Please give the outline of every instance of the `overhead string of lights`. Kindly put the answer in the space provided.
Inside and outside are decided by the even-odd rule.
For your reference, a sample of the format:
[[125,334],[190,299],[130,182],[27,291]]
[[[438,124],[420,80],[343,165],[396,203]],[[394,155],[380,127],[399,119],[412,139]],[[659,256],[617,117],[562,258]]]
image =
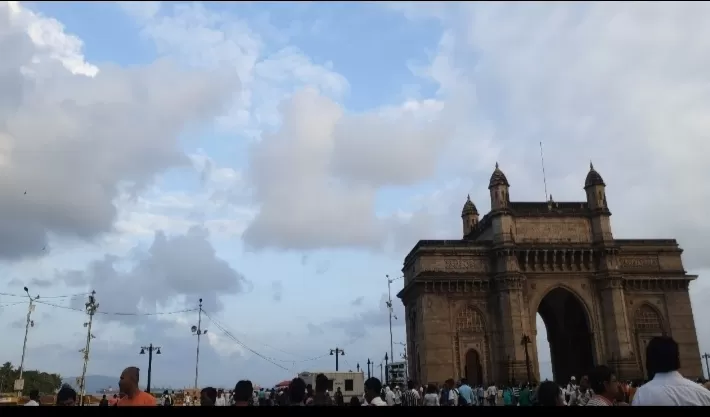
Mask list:
[[[81,293],[75,294],[53,296],[42,296],[37,298],[34,303],[61,309],[85,313],[87,312],[83,309],[57,304],[53,302],[43,301],[48,299],[53,300],[62,301],[62,299],[71,299],[91,295],[91,293]],[[161,312],[146,312],[142,313],[138,312],[114,312],[97,310],[95,314],[111,316],[156,316],[177,314],[193,312],[199,309],[192,308],[173,311]],[[6,293],[0,292],[0,296],[17,297],[27,297],[27,295]],[[7,305],[25,304],[26,300],[21,302],[9,303]]]
[[[202,312],[222,334],[239,346],[266,361],[288,372],[293,372],[295,369],[290,369],[282,364],[293,364],[294,368],[297,363],[311,362],[330,356],[329,352],[322,355],[307,358],[293,359],[280,359],[267,356],[248,346],[227,329],[226,326],[203,310]],[[48,306],[54,308],[78,312],[84,314],[87,312],[83,309],[57,304],[53,302],[45,301],[46,299],[61,301],[64,299],[70,299],[87,296],[92,293],[80,293],[54,296],[42,296],[35,300],[34,303]],[[179,314],[194,312],[199,311],[198,307],[180,310],[163,312],[114,312],[98,310],[94,314],[109,316],[157,316]],[[299,355],[271,346],[265,343],[256,341],[259,344],[272,350],[280,352],[293,357],[299,357]],[[15,305],[26,304],[26,301],[19,301],[0,304],[0,307]],[[0,296],[15,297],[25,297],[27,295],[6,293],[0,292]],[[353,339],[346,343],[341,346],[347,346],[353,344],[362,337],[358,337]]]
[[[84,293],[70,294],[66,295],[46,296],[40,297],[43,299],[55,299],[72,298],[83,297],[87,296],[91,294],[89,291]],[[28,296],[25,294],[17,294],[0,292],[0,296],[15,297],[25,298]]]

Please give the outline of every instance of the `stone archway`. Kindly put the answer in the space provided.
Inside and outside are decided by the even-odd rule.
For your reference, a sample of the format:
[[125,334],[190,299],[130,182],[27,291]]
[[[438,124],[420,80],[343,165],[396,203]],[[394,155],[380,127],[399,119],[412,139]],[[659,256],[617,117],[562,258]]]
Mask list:
[[569,290],[563,287],[556,287],[547,293],[541,300],[537,310],[545,325],[550,348],[553,377],[556,381],[567,381],[572,376],[579,377],[590,370],[594,365],[593,339],[587,310],[580,300]]
[[634,315],[634,330],[636,337],[637,349],[639,353],[641,372],[645,378],[649,378],[646,366],[646,348],[649,341],[654,337],[665,334],[663,321],[660,314],[655,308],[644,302],[636,311]]
[[464,376],[467,378],[469,385],[473,386],[480,385],[484,385],[483,374],[483,369],[481,357],[479,353],[474,349],[469,349],[466,354],[465,357]]

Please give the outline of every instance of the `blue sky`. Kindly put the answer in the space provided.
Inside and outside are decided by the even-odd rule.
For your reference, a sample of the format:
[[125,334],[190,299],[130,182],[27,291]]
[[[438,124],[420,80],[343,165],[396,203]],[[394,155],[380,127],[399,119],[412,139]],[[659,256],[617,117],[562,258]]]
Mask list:
[[[705,85],[709,63],[685,51],[710,49],[693,5],[682,5],[670,16],[661,5],[568,4],[304,3],[79,3],[36,2],[2,7],[11,11],[11,28],[32,41],[17,67],[29,67],[46,78],[33,78],[16,115],[43,113],[44,134],[29,125],[12,124],[8,137],[23,138],[31,156],[51,137],[53,146],[77,146],[68,157],[59,150],[31,160],[33,169],[8,172],[7,178],[43,194],[5,210],[10,225],[39,226],[36,242],[27,237],[25,252],[3,256],[8,292],[17,293],[25,283],[43,294],[72,294],[94,288],[107,311],[164,311],[191,306],[203,296],[206,309],[246,345],[281,363],[318,356],[335,346],[347,346],[349,367],[383,355],[389,349],[384,275],[398,276],[404,256],[418,239],[460,238],[460,209],[468,193],[483,213],[489,209],[487,181],[497,160],[512,182],[512,200],[539,200],[543,194],[538,142],[544,140],[548,187],[557,200],[582,200],[581,186],[590,158],[608,181],[616,235],[627,237],[677,237],[686,250],[686,269],[701,274],[705,270],[698,231],[708,228],[701,215],[657,222],[660,215],[687,207],[681,202],[710,203],[709,192],[676,186],[692,171],[708,171],[700,153],[710,142],[702,121],[687,117],[710,109],[709,98],[688,93],[686,85]],[[137,357],[126,354],[150,336],[176,344],[163,359],[182,365],[154,376],[160,383],[189,384],[193,341],[186,329],[196,318],[189,314],[162,320],[124,321],[107,317],[89,373],[115,375]],[[287,372],[255,356],[213,328],[203,372],[206,384],[233,384],[235,371],[265,385],[290,376],[294,371],[331,368],[331,357],[291,364]],[[81,341],[81,314],[68,310],[46,318],[30,338],[29,366],[61,365],[62,375],[75,375],[80,367],[73,347]],[[22,308],[7,308],[1,317],[13,337],[21,333]],[[544,326],[537,324],[543,376],[550,376]],[[57,101],[92,104],[75,111],[55,114]],[[659,49],[669,60],[696,71],[680,71],[657,60]],[[44,328],[77,324],[77,333],[57,334]],[[693,301],[709,294],[702,278],[693,291]],[[0,352],[17,362],[20,351],[14,346]],[[404,328],[396,321],[394,341],[404,341]],[[701,348],[710,341],[710,334],[699,327]],[[61,301],[68,307],[83,305],[80,297]],[[667,142],[671,136],[684,143],[683,149]],[[42,177],[30,175],[43,169],[53,173]],[[652,30],[662,24],[670,30],[660,34]],[[630,161],[630,150],[643,164]],[[70,285],[77,276],[84,287]],[[651,207],[638,215],[637,207]]]

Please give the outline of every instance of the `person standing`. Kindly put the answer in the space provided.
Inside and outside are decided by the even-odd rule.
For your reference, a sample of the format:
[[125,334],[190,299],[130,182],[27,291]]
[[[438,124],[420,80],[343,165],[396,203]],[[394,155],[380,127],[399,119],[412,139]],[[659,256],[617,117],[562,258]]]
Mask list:
[[649,341],[646,350],[646,364],[647,372],[651,380],[636,389],[631,406],[710,406],[710,391],[701,385],[683,377],[679,372],[680,362],[678,344],[669,336],[659,336]]
[[407,389],[403,392],[402,397],[402,406],[417,406],[419,402],[418,391],[417,393],[414,382],[411,380],[407,382]]
[[382,389],[382,385],[379,379],[372,377],[365,380],[365,402],[362,406],[387,406],[387,404],[380,396]]
[[615,375],[609,367],[601,365],[594,368],[588,375],[590,386],[593,392],[592,396],[587,402],[586,406],[603,406],[626,405],[624,402],[619,403],[615,402],[619,392],[619,384]]
[[521,406],[531,406],[532,403],[531,398],[531,393],[530,386],[529,384],[525,384],[520,392],[520,395],[518,404]]
[[437,393],[437,389],[435,385],[430,383],[427,387],[426,393],[424,397],[423,404],[425,406],[440,406],[439,397]]
[[492,381],[486,391],[486,395],[488,400],[488,405],[491,406],[496,406],[498,391],[497,387],[496,386]]
[[335,399],[335,402],[337,406],[344,406],[344,397],[340,387],[337,387],[336,391],[334,395]]
[[119,384],[120,391],[126,395],[118,401],[118,406],[156,406],[156,401],[154,396],[140,390],[138,386],[139,380],[139,368],[135,367],[127,367],[122,373],[120,377]]
[[[34,389],[29,392],[29,400],[28,402],[23,405],[25,406],[39,406],[40,404],[40,398],[39,391],[35,389]],[[104,394],[104,398],[105,400],[105,396]]]
[[568,404],[570,406],[586,406],[588,401],[592,396],[591,390],[589,388],[589,379],[587,375],[582,375],[580,379],[580,383],[575,390],[571,392],[569,396],[570,400]]

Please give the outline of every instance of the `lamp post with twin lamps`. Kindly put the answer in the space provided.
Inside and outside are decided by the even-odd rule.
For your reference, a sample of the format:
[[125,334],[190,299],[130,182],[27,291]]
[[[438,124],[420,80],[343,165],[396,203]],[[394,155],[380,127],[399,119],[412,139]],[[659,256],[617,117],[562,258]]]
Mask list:
[[148,352],[148,370],[146,392],[151,393],[151,381],[152,369],[153,351],[157,355],[161,355],[160,347],[156,346],[154,347],[152,343],[147,346],[141,347],[140,354],[142,355]]

